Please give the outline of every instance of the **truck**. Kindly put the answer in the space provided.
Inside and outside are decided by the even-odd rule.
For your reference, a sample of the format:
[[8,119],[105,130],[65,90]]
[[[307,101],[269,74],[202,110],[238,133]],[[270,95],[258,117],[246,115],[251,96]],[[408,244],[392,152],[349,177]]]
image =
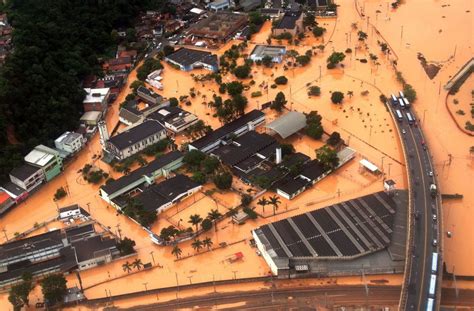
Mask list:
[[432,197],[436,197],[437,193],[437,189],[436,185],[432,183],[430,186],[430,193]]

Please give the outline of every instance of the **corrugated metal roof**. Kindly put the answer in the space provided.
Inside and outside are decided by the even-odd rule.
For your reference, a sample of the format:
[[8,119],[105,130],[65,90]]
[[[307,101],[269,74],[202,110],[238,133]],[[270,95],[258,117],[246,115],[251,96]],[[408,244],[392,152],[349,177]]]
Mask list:
[[306,126],[306,116],[302,113],[295,111],[290,111],[290,112],[277,119],[273,121],[264,127],[271,129],[280,135],[284,139],[301,130]]

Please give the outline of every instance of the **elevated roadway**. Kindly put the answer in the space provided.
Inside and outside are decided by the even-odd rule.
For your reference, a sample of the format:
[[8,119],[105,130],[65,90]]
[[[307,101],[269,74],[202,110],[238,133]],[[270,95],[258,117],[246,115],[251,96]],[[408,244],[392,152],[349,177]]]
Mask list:
[[[406,270],[406,285],[404,290],[401,308],[405,310],[427,310],[428,300],[433,299],[433,310],[437,310],[440,298],[438,291],[442,270],[440,229],[439,222],[440,202],[439,195],[431,193],[430,187],[433,183],[437,188],[436,176],[429,151],[419,121],[413,111],[408,108],[402,109],[397,105],[388,104],[391,112],[398,125],[402,143],[404,146],[409,177],[409,188],[411,196],[411,219],[414,223],[410,232],[412,244],[407,255],[412,257],[407,261],[409,265]],[[439,255],[436,265],[436,271],[432,271],[432,255],[436,251]],[[414,122],[408,122],[407,113],[411,114],[414,118]],[[400,121],[395,112],[398,108],[403,117]],[[432,275],[436,275],[435,287],[431,283]],[[430,286],[435,289],[430,294]]]

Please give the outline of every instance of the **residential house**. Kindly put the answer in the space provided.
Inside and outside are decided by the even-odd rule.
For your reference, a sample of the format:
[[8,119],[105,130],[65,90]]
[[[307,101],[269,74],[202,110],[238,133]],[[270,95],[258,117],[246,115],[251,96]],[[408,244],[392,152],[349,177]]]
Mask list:
[[133,65],[132,62],[132,58],[129,56],[123,56],[125,57],[121,57],[110,59],[108,59],[103,65],[103,71],[109,74],[120,73],[128,73],[131,69]]
[[25,190],[30,192],[40,185],[45,181],[45,175],[43,170],[39,167],[28,164],[23,164],[23,165],[12,170],[9,175],[11,182]]
[[98,122],[101,120],[102,116],[102,112],[100,111],[87,111],[89,112],[85,112],[80,119],[80,122],[86,125],[91,126],[97,126]]
[[60,173],[62,170],[63,165],[62,160],[58,151],[43,145],[38,145],[24,158],[25,162],[31,165],[42,169],[46,180],[48,182]]
[[165,128],[156,121],[152,120],[146,120],[146,121],[131,128],[121,133],[111,137],[105,142],[105,150],[109,153],[113,155],[116,159],[120,161],[133,155],[162,140],[167,137]]
[[249,58],[256,62],[258,61],[262,61],[264,57],[271,57],[273,63],[281,63],[283,59],[283,57],[286,53],[286,47],[284,46],[259,45],[258,45],[256,45],[252,51]]
[[166,61],[184,71],[189,71],[196,68],[203,68],[214,72],[218,71],[218,56],[209,52],[184,48],[180,48],[180,49],[169,55],[165,57]]
[[260,8],[262,9],[258,9],[258,11],[261,15],[265,16],[269,16],[272,19],[277,19],[281,17],[284,13],[284,12],[282,9],[278,8]]
[[278,36],[284,33],[290,33],[294,37],[299,33],[304,30],[303,23],[303,13],[300,11],[290,11],[285,13],[277,25],[272,29],[272,33],[274,36]]
[[161,176],[167,176],[172,171],[177,169],[183,165],[183,153],[179,151],[172,151],[157,158],[146,165],[137,169],[129,174],[121,177],[100,187],[100,191],[99,195],[108,203],[117,208],[113,200],[120,196],[138,192],[138,189],[145,188],[154,183],[157,178]]
[[78,133],[72,132],[67,131],[58,138],[55,141],[55,147],[60,150],[64,151],[70,154],[74,154],[76,153],[82,149],[86,141],[83,135]]
[[229,9],[231,6],[231,1],[229,0],[216,0],[211,2],[207,5],[207,7],[208,9],[215,12]]
[[0,189],[0,215],[1,215],[15,205],[16,203],[12,197],[6,192]]
[[137,94],[139,98],[152,104],[158,104],[163,101],[163,97],[160,95],[151,90],[147,89],[146,87],[140,86],[137,90]]
[[84,112],[93,111],[99,111],[103,113],[106,112],[109,99],[110,92],[110,88],[97,88],[93,89],[89,88],[84,88],[86,95],[83,101]]
[[0,187],[0,190],[6,192],[14,201],[17,204],[24,200],[28,197],[29,194],[27,190],[17,185],[12,182],[7,182]]
[[210,132],[204,136],[192,142],[188,146],[189,150],[196,149],[208,153],[218,147],[221,143],[223,141],[227,140],[232,137],[238,137],[254,129],[265,122],[265,114],[261,111],[255,109],[228,123],[217,129]]

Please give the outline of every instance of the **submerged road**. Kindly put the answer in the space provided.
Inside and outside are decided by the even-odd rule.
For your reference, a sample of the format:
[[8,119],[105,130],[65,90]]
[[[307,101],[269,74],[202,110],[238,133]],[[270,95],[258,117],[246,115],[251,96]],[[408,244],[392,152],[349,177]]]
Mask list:
[[[413,207],[413,216],[415,220],[414,229],[411,233],[413,240],[413,246],[412,253],[406,256],[411,256],[411,264],[406,271],[408,283],[406,303],[401,309],[408,310],[434,310],[438,302],[436,298],[437,282],[440,275],[442,258],[439,249],[439,233],[438,214],[440,203],[437,195],[431,195],[430,186],[436,183],[432,161],[419,122],[415,119],[409,122],[407,113],[416,118],[413,112],[408,108],[403,109],[397,105],[393,105],[389,108],[398,124],[407,156],[407,165],[410,175],[409,181]],[[439,254],[438,262],[434,264],[435,269],[433,270],[432,256],[434,252]],[[400,111],[402,117],[397,116],[397,110]],[[432,275],[437,276],[432,283]],[[432,303],[433,308],[429,307]]]

